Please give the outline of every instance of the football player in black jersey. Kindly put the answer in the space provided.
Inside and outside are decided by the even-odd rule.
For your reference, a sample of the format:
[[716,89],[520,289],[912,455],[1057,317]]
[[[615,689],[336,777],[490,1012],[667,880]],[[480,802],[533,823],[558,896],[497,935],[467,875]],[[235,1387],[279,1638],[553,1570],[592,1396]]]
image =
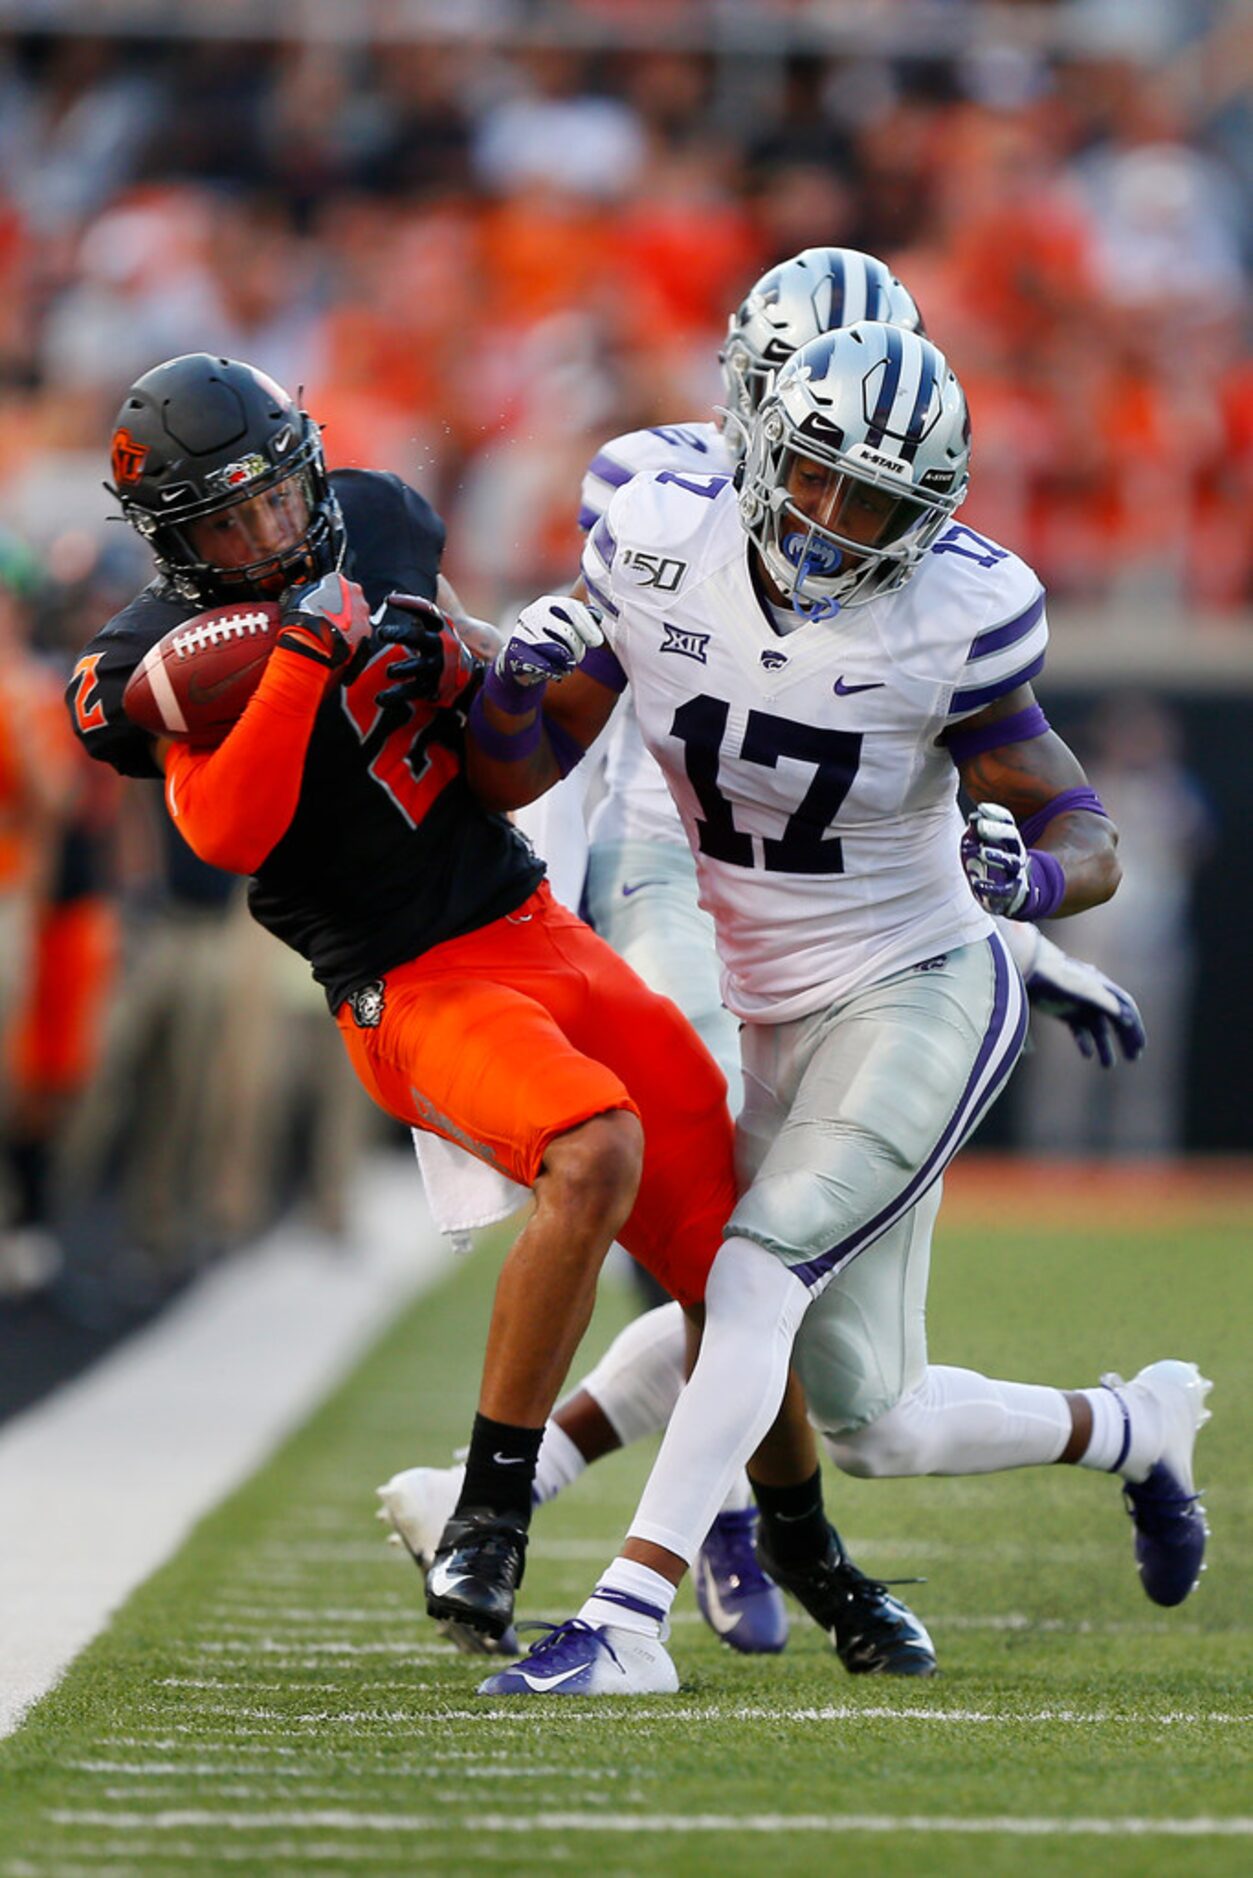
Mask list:
[[[497,1291],[463,1492],[427,1581],[430,1614],[498,1640],[508,1627],[524,1563],[534,1467],[544,1425],[590,1314],[599,1267],[615,1236],[685,1305],[696,1305],[734,1199],[731,1128],[722,1075],[677,1007],[650,992],[613,951],[553,900],[535,854],[503,815],[484,810],[463,781],[463,724],[481,669],[435,610],[444,527],[424,498],[392,474],[326,469],[318,428],[279,386],[249,365],[198,353],[158,365],[130,389],[112,437],[113,493],[156,557],[156,578],[84,648],[66,698],[87,751],[129,777],[163,777],[169,811],[192,848],[209,862],[249,876],[253,916],[309,960],[366,1090],[396,1118],[458,1142],[534,1191],[535,1209],[506,1258]],[[281,600],[280,632],[255,694],[215,749],[152,737],[128,722],[121,703],[128,676],[157,639],[207,607],[259,596]],[[421,699],[401,679],[422,664]]]

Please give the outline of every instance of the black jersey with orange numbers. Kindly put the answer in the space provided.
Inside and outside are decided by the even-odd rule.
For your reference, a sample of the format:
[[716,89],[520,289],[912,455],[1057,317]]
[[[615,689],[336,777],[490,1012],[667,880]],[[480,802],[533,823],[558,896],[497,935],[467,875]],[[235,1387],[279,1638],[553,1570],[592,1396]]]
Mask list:
[[[334,1011],[356,988],[431,947],[502,917],[529,897],[545,868],[505,817],[485,810],[468,789],[462,771],[462,722],[458,714],[421,705],[379,705],[394,654],[376,654],[350,683],[331,685],[314,721],[294,820],[249,883],[249,907],[260,923],[307,958]],[[151,739],[127,721],[120,702],[130,674],[153,642],[200,609],[156,580],[95,636],[79,660],[66,697],[75,726],[90,753],[129,776],[157,777]],[[387,595],[395,590],[435,598],[444,526],[426,500],[393,475],[341,469],[330,478],[343,510],[349,548],[343,571],[362,586],[377,624]]]

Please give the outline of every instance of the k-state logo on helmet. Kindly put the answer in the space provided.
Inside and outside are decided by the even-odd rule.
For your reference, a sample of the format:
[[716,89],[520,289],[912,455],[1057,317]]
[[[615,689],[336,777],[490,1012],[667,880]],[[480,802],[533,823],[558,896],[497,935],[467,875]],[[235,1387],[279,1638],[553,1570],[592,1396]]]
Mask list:
[[667,622],[662,622],[665,637],[659,651],[673,653],[693,659],[701,663],[707,663],[707,646],[711,635],[677,627]]

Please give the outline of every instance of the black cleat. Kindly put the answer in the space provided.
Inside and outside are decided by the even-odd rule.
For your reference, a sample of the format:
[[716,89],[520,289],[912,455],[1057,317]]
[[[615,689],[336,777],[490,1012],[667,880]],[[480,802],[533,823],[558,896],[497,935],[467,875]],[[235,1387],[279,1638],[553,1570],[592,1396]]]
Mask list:
[[849,1673],[906,1676],[931,1676],[938,1669],[934,1648],[923,1623],[880,1582],[867,1577],[849,1560],[834,1529],[830,1527],[830,1546],[825,1560],[798,1567],[783,1567],[769,1552],[762,1521],[756,1541],[756,1556],[762,1568],[778,1585],[791,1594],[830,1637],[836,1653]]
[[493,1639],[501,1639],[512,1622],[515,1593],[523,1578],[528,1533],[517,1521],[486,1508],[468,1508],[454,1515],[445,1527],[426,1579],[427,1614],[438,1621],[450,1621]]

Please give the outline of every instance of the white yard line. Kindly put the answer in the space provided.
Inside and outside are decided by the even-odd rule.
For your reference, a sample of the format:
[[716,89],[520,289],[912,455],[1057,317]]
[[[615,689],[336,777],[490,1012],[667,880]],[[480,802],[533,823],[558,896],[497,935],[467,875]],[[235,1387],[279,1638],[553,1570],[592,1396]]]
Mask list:
[[1253,1836],[1253,1818],[1243,1816],[1153,1817],[1145,1816],[1057,1817],[976,1816],[968,1818],[929,1815],[833,1814],[794,1815],[729,1813],[677,1815],[558,1812],[458,1815],[451,1813],[377,1813],[345,1809],[238,1812],[201,1808],[178,1808],[149,1813],[84,1809],[53,1809],[46,1816],[54,1824],[156,1833],[192,1829],[234,1832],[272,1831],[278,1829],[387,1833],[528,1834],[536,1831],[603,1834],[806,1833],[891,1833],[1005,1835],[1013,1836],[1192,1837]]
[[349,1242],[332,1247],[295,1225],[282,1226],[254,1248],[210,1269],[188,1294],[80,1378],[0,1429],[0,1735],[10,1732],[131,1592],[175,1552],[195,1523],[253,1471],[310,1412],[399,1308],[442,1273],[451,1258],[427,1214],[417,1168],[402,1155],[373,1157],[358,1186]]

